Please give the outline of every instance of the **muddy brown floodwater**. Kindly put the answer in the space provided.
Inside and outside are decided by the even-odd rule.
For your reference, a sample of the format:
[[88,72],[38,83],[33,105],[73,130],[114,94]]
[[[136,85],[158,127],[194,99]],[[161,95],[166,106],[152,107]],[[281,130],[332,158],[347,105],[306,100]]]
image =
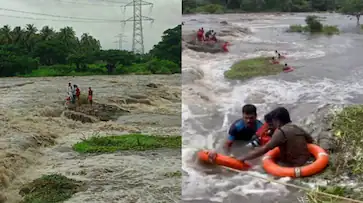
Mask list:
[[[76,194],[68,201],[73,203],[82,202],[179,202],[181,178],[166,175],[179,171],[181,167],[181,150],[160,150],[149,152],[132,153],[128,152],[96,155],[80,155],[72,150],[72,145],[84,138],[94,135],[105,135],[138,132],[154,134],[181,134],[181,75],[162,76],[154,75],[149,76],[101,76],[79,77],[29,78],[1,78],[0,83],[0,158],[1,162],[0,169],[1,193],[2,198],[7,197],[9,203],[15,203],[20,201],[19,188],[24,184],[45,174],[59,173],[75,179],[85,181],[88,186],[88,190]],[[85,95],[89,86],[93,87],[95,104],[93,112],[87,105],[75,110],[65,108],[66,86],[69,81],[80,86]]]

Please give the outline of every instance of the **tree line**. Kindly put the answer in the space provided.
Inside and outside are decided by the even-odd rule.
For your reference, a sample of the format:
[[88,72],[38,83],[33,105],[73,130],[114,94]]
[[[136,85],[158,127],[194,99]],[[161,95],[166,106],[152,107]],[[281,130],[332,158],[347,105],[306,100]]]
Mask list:
[[302,12],[325,11],[336,11],[344,13],[342,14],[352,15],[357,17],[357,21],[359,24],[359,19],[363,12],[363,0],[182,0],[182,10],[183,14],[194,13],[204,13],[202,12],[211,13],[236,12],[236,11],[257,12]]
[[181,24],[175,27],[164,31],[162,39],[149,53],[141,55],[125,50],[103,50],[99,41],[89,34],[85,33],[78,38],[72,27],[64,27],[57,31],[53,29],[49,26],[45,26],[39,30],[33,24],[28,24],[23,28],[19,26],[12,28],[8,25],[3,26],[0,30],[0,77],[17,76],[50,76],[73,75],[108,74],[127,74],[131,73],[142,74],[166,74],[181,73]]

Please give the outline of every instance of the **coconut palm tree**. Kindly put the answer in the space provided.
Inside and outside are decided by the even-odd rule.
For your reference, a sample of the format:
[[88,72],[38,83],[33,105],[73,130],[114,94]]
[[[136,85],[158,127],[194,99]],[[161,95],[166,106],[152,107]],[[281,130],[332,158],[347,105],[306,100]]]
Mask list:
[[25,29],[24,42],[25,47],[29,50],[27,51],[32,51],[37,41],[38,36],[37,33],[38,29],[33,25],[35,24],[27,24]]
[[19,44],[23,42],[24,37],[24,33],[23,29],[19,26],[15,26],[17,27],[13,27],[15,28],[11,31],[12,41],[14,44]]
[[65,43],[67,47],[72,48],[73,48],[77,41],[76,38],[75,32],[72,27],[68,27],[68,26],[64,28],[61,28],[59,32],[58,31],[58,36],[61,41]]
[[93,37],[88,34],[89,33],[83,33],[79,42],[81,49],[86,52],[92,52],[99,51],[101,48],[100,42]]
[[9,25],[5,25],[1,28],[0,29],[0,43],[3,44],[11,44],[12,42],[12,40],[11,29]]
[[54,29],[49,27],[50,26],[44,26],[40,31],[40,36],[41,40],[48,40],[54,37],[55,33]]

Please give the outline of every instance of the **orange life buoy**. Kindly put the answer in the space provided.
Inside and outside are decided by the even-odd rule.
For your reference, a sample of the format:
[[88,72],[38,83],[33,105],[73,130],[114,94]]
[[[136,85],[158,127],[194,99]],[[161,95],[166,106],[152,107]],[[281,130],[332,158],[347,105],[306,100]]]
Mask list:
[[[252,167],[246,163],[244,163],[234,158],[220,154],[217,154],[215,161],[215,164],[219,165],[224,166],[238,170],[244,171],[249,169]],[[202,150],[198,152],[198,158],[202,161],[209,162],[209,160],[208,156],[210,151]]]
[[280,151],[278,147],[271,150],[265,154],[262,160],[263,164],[263,168],[264,168],[266,172],[272,175],[280,177],[291,177],[295,178],[300,177],[305,177],[314,175],[322,171],[328,164],[329,160],[329,156],[324,149],[314,144],[308,144],[308,149],[310,153],[314,156],[316,160],[311,164],[300,167],[283,167],[276,164],[274,160],[280,155]]

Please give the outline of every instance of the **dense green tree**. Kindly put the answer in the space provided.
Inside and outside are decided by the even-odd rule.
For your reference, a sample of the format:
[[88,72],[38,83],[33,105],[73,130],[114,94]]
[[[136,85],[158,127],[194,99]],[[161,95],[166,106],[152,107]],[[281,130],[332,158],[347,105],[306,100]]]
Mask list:
[[351,15],[356,17],[357,21],[357,25],[361,24],[360,23],[360,18],[363,13],[363,0],[344,0],[341,5],[341,10],[343,14]]
[[150,53],[153,56],[160,59],[169,60],[181,66],[181,25],[179,25],[171,29],[166,30],[163,34],[162,39],[158,44],[154,46]]
[[75,32],[72,27],[65,27],[57,31],[48,26],[45,26],[39,30],[32,24],[28,24],[24,28],[17,26],[13,29],[7,25],[0,28],[0,76],[14,76],[18,75],[43,76],[73,75],[78,74],[111,74],[134,73],[160,74],[181,73],[181,25],[165,31],[162,37],[162,41],[156,45],[149,53],[142,55],[123,50],[101,50],[100,42],[92,36],[87,33],[82,34],[80,38],[77,37]]
[[[212,10],[211,8],[214,4],[214,6],[219,5],[231,10],[237,10],[254,12],[265,11],[271,11],[294,12],[299,12],[322,11],[335,10],[339,9],[339,1],[346,1],[344,0],[206,0],[202,1],[188,0],[182,0],[182,5],[183,7],[182,12],[186,14],[186,13],[201,12],[201,10],[196,7],[203,7],[210,10]],[[356,1],[354,0],[347,0],[350,1]],[[209,12],[203,9],[205,12]],[[208,6],[207,8],[203,6]]]

